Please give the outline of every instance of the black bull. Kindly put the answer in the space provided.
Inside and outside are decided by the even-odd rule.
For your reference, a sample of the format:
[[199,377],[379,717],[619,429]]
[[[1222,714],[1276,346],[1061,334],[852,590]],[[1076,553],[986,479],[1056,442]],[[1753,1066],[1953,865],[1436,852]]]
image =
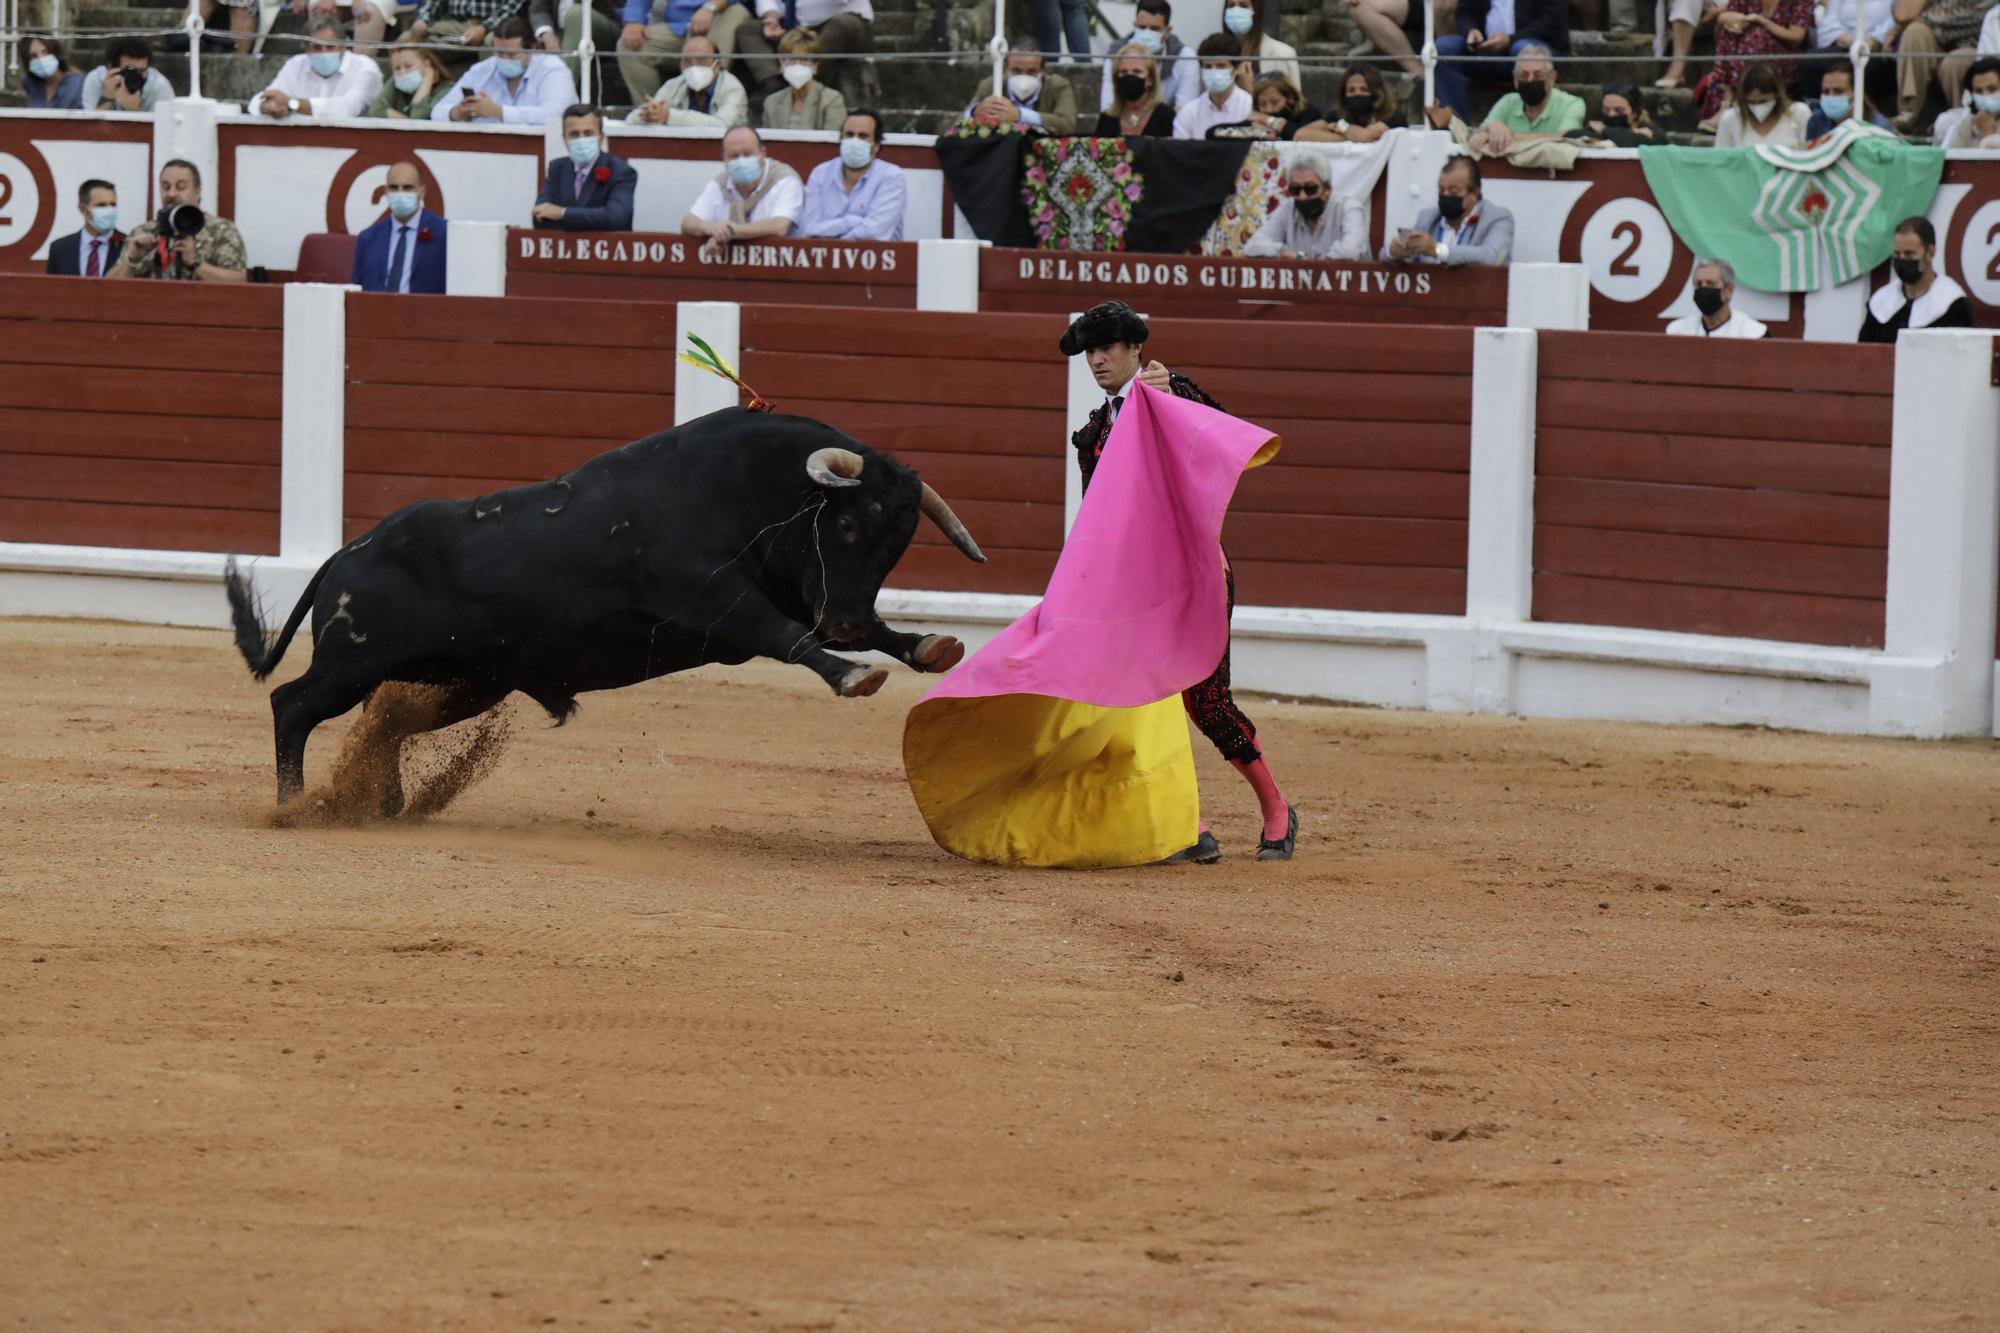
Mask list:
[[875,597],[926,515],[973,561],[985,557],[943,500],[911,470],[821,422],[730,408],[600,455],[559,478],[466,501],[428,500],[406,506],[342,548],[318,569],[275,640],[266,633],[250,582],[231,565],[226,580],[238,647],[260,681],[272,672],[311,607],[314,657],[307,672],[272,691],[279,800],[289,800],[303,788],[305,746],[313,728],[364,701],[385,681],[441,686],[444,705],[426,725],[440,727],[478,715],[518,690],[564,721],[580,692],[616,688],[699,666],[767,657],[809,667],[842,697],[871,696],[888,674],[826,650],[880,650],[921,671],[945,671],[964,655],[956,639],[897,632],[875,615]]

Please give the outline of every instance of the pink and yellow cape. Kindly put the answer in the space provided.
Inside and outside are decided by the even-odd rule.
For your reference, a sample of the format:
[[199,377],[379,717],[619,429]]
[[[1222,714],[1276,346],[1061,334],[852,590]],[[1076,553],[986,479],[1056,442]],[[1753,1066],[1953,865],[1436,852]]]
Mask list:
[[1042,601],[932,689],[905,720],[904,759],[911,790],[936,841],[960,857],[997,864],[1048,867],[1112,867],[1153,863],[1190,845],[1199,833],[1199,801],[1189,730],[1178,695],[1213,672],[1227,644],[1226,594],[1219,542],[1224,517],[1241,472],[1270,460],[1281,446],[1273,432],[1134,382]]

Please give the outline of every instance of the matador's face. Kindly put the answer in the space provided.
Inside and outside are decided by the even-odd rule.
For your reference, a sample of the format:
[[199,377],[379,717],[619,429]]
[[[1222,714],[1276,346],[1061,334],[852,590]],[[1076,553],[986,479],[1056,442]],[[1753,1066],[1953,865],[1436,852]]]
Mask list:
[[1089,350],[1085,355],[1097,385],[1108,392],[1123,386],[1137,374],[1142,364],[1144,346],[1121,342],[1117,342]]

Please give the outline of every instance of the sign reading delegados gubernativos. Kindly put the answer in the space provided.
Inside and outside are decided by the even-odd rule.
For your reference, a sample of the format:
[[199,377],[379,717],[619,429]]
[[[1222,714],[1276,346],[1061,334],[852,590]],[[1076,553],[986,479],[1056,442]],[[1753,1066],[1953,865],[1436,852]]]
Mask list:
[[661,270],[693,265],[782,270],[830,275],[840,273],[897,274],[909,245],[786,240],[780,243],[739,242],[729,245],[725,254],[704,256],[699,240],[682,237],[648,237],[641,235],[576,236],[519,234],[515,238],[516,262],[562,264],[568,263],[625,264],[636,270]]
[[1082,286],[1124,289],[1149,287],[1269,293],[1323,293],[1333,295],[1405,295],[1426,297],[1432,294],[1432,272],[1424,268],[1392,268],[1293,260],[1189,256],[1153,261],[1115,257],[1021,256],[1015,264],[1015,291],[1047,285],[1057,287]]

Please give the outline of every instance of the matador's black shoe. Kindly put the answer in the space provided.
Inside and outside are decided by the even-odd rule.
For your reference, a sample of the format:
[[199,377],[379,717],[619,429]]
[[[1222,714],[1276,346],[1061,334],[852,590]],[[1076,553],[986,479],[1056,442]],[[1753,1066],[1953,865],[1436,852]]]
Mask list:
[[1222,851],[1218,841],[1211,832],[1204,830],[1193,845],[1167,858],[1164,864],[1214,864],[1222,858]]
[[1296,808],[1288,804],[1288,826],[1286,836],[1276,840],[1261,837],[1256,859],[1260,861],[1287,860],[1292,859],[1300,823]]

